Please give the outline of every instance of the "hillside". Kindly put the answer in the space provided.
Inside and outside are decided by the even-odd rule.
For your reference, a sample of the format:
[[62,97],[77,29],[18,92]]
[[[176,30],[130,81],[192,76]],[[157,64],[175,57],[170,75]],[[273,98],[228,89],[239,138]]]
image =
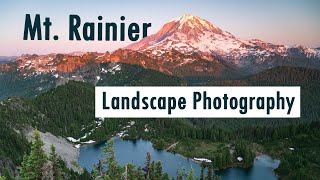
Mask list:
[[234,80],[212,80],[202,85],[209,86],[301,86],[301,118],[297,119],[272,119],[264,120],[262,119],[258,121],[249,119],[236,119],[232,120],[227,119],[224,121],[222,121],[215,119],[210,122],[206,121],[202,122],[198,122],[203,125],[214,124],[216,125],[221,124],[227,127],[233,127],[235,128],[244,127],[250,124],[262,124],[276,126],[290,124],[294,124],[299,122],[310,121],[316,121],[320,120],[320,112],[317,110],[320,109],[320,102],[319,98],[314,97],[320,97],[320,93],[318,90],[320,87],[320,70],[310,69],[298,67],[276,67],[257,74],[244,79]]
[[320,82],[320,70],[297,67],[289,67],[281,66],[283,67],[278,67],[271,69],[265,71],[249,77],[248,79],[253,83],[251,84],[255,84],[254,81],[258,82],[262,85],[278,85],[276,84],[283,85],[301,85],[309,83],[315,83],[315,84]]
[[70,72],[64,73],[63,72],[51,74],[52,73],[39,73],[41,74],[33,73],[29,74],[29,73],[17,71],[0,71],[0,100],[15,96],[20,97],[33,97],[55,87],[65,84],[70,81],[75,81],[86,82],[95,85],[119,86],[132,85],[139,85],[143,86],[146,85],[150,86],[155,85],[159,85],[169,86],[186,84],[185,82],[179,78],[161,73],[153,70],[143,68],[143,67],[135,65],[122,63],[89,63]]

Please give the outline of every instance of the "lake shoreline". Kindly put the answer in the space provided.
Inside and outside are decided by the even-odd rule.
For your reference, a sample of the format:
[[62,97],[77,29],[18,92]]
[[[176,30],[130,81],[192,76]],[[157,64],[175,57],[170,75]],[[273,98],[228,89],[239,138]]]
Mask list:
[[[198,165],[200,168],[200,165],[201,163],[194,162],[196,161],[191,157],[184,156],[183,154],[170,152],[171,151],[167,151],[164,149],[160,150],[153,147],[153,145],[152,141],[141,138],[134,139],[130,139],[118,137],[114,137],[112,138],[119,139],[119,141],[127,143],[138,144],[142,142],[151,143],[154,150],[160,153],[160,154],[164,152],[169,153],[175,156],[179,157],[188,161],[191,161]],[[232,165],[224,167],[225,168],[215,168],[214,171],[218,173],[222,173],[225,171],[233,170],[235,168],[239,168],[245,171],[249,171],[253,166],[247,167],[240,166],[242,165],[238,163],[233,163]],[[97,141],[96,143],[88,144],[81,146],[83,148],[93,148],[96,146],[104,147],[103,146],[105,145],[103,143],[107,140],[103,140],[101,141]],[[273,158],[268,155],[262,154],[258,154],[260,155],[256,156],[254,161],[259,160],[259,157],[262,155],[270,157],[272,160]],[[273,168],[272,172],[276,177],[280,177],[274,172],[274,170]]]

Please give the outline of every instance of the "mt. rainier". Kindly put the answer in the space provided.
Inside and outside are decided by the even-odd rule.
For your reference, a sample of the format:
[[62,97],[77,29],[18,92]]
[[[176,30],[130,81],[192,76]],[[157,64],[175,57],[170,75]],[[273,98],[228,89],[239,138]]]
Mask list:
[[227,32],[223,31],[209,22],[196,16],[188,15],[184,15],[165,24],[161,30],[155,34],[145,38],[141,41],[128,46],[127,48],[135,50],[154,50],[160,53],[162,50],[175,49],[182,53],[203,52],[209,53],[215,51],[225,52],[231,49],[239,48],[244,42]]
[[[308,48],[301,46],[295,46],[291,47],[283,45],[278,45],[267,43],[257,39],[251,40],[243,40],[234,36],[230,33],[222,30],[209,22],[199,17],[191,15],[184,15],[165,24],[160,31],[155,34],[141,40],[140,42],[134,43],[126,47],[128,49],[136,50],[155,58],[163,56],[163,54],[172,50],[175,50],[183,54],[189,54],[196,53],[201,55],[201,57],[208,60],[217,59],[224,62],[246,71],[248,73],[255,73],[261,70],[281,65],[285,65],[309,67],[319,66],[320,51],[316,49]],[[302,58],[310,59],[310,61],[300,61]]]

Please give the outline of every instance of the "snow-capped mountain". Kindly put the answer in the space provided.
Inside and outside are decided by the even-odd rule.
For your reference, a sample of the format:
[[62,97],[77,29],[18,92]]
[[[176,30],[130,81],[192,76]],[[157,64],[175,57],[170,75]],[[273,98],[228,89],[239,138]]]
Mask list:
[[[313,66],[312,63],[319,65],[320,53],[319,49],[314,49],[301,46],[295,46],[291,47],[283,45],[278,45],[264,42],[256,39],[250,40],[243,40],[235,36],[228,32],[222,30],[208,21],[196,16],[190,15],[184,15],[165,24],[157,33],[143,39],[126,47],[126,48],[139,51],[149,55],[148,56],[160,59],[166,53],[172,50],[175,50],[181,53],[186,54],[198,53],[205,59],[210,60],[213,58],[219,59],[231,64],[239,68],[246,68],[257,69],[252,72],[259,71],[261,68],[264,69],[283,64],[284,65],[290,64],[290,61],[295,61],[295,59],[305,58],[313,60],[315,62],[306,62],[306,66]],[[275,62],[275,59],[281,60],[282,58],[283,62]],[[187,58],[186,63],[191,62]],[[302,62],[301,66],[305,66]],[[262,65],[262,67],[258,67],[256,66]],[[294,65],[296,62],[292,62]]]
[[162,27],[162,29],[155,34],[145,38],[139,42],[132,44],[127,47],[129,49],[145,51],[152,50],[154,54],[160,54],[167,50],[174,49],[182,53],[204,52],[208,53],[215,52],[226,52],[234,49],[238,49],[245,45],[249,45],[249,43],[241,40],[235,37],[231,34],[220,29],[209,22],[196,16],[189,15],[185,15],[169,22]]
[[239,78],[239,77],[257,73],[263,70],[279,66],[293,66],[313,68],[320,68],[320,52],[319,48],[309,48],[297,45],[292,47],[268,43],[257,39],[245,40],[239,38],[219,28],[208,21],[196,16],[190,15],[184,15],[167,23],[156,33],[126,47],[112,52],[99,53],[95,52],[75,52],[67,54],[29,55],[24,55],[17,57],[15,62],[0,64],[0,72],[13,70],[18,71],[27,76],[31,75],[69,73],[75,71],[84,66],[91,63],[120,62],[130,64],[136,64],[148,69],[153,69],[168,74],[183,77],[205,76],[219,78]]

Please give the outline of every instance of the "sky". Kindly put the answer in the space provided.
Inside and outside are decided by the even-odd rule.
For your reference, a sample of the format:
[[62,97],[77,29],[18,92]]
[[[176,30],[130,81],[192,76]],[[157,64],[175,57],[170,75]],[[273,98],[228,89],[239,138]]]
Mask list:
[[[75,14],[81,17],[82,24],[86,22],[98,22],[98,16],[102,15],[103,19],[101,22],[120,22],[120,16],[125,16],[126,20],[124,21],[127,25],[134,22],[139,24],[141,28],[142,23],[152,23],[151,27],[148,31],[148,35],[155,33],[167,22],[185,14],[192,14],[203,18],[209,21],[223,30],[227,31],[238,37],[246,40],[253,39],[260,39],[267,42],[288,45],[303,45],[309,47],[320,47],[320,0],[133,0],[42,0],[1,0],[0,5],[0,21],[1,25],[0,34],[0,56],[7,56],[27,54],[67,53],[77,51],[95,51],[99,52],[112,51],[132,43],[131,41],[118,42],[110,41],[70,41],[68,37],[69,31],[69,14]],[[52,37],[50,41],[40,40],[23,40],[23,35],[25,19],[25,14],[31,14],[32,18],[36,14],[40,14],[43,21],[45,17],[50,17],[52,24],[50,33],[59,36],[59,40],[54,41]]]

